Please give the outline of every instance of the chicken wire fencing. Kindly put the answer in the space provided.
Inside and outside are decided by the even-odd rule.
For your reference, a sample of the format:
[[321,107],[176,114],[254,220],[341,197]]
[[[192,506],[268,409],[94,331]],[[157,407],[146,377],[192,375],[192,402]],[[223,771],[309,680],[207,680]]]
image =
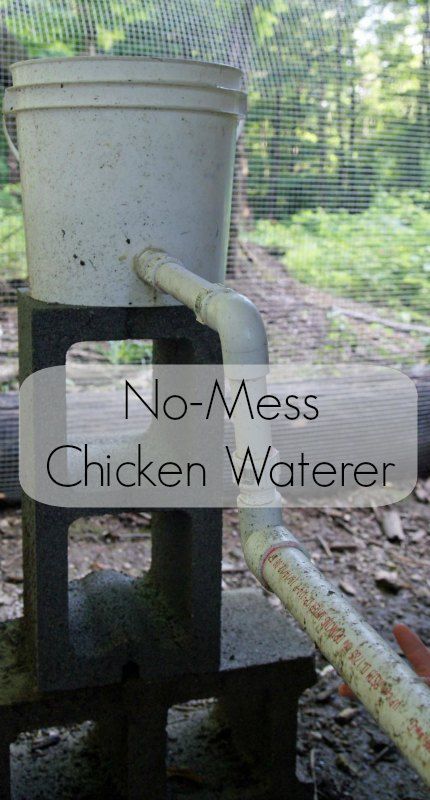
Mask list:
[[[430,328],[426,317],[430,298],[430,0],[129,0],[0,0],[1,26],[0,80],[3,88],[10,84],[9,64],[27,58],[88,54],[169,56],[225,62],[243,68],[248,94],[248,117],[237,148],[228,279],[256,300],[269,320],[272,355],[282,359],[319,362],[360,360],[391,364],[425,380],[430,352]],[[0,133],[0,383],[5,396],[0,411],[0,494],[17,456],[11,443],[17,370],[16,288],[25,283],[26,271],[18,165]],[[134,360],[140,351],[134,342],[129,349],[116,343],[106,350],[108,359]],[[7,123],[12,139],[14,135],[12,120]]]

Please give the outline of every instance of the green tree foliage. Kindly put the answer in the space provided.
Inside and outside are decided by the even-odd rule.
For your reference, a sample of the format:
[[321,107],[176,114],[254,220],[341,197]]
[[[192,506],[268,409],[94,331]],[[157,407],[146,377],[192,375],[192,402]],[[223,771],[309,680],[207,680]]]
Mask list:
[[344,208],[354,213],[368,207],[377,191],[410,188],[426,189],[430,171],[430,21],[429,0],[217,0],[30,0],[19,5],[15,0],[0,0],[0,11],[4,26],[15,45],[25,49],[28,56],[77,53],[152,54],[227,61],[244,67],[248,75],[249,113],[245,144],[249,178],[246,197],[252,216],[281,219],[302,208]]
[[428,0],[384,2],[364,0],[279,0],[264,9],[257,7],[255,13],[257,40],[264,50],[268,68],[255,76],[251,83],[249,130],[247,144],[250,174],[256,177],[249,187],[248,200],[255,217],[281,219],[302,208],[346,209],[352,212],[363,211],[381,189],[427,188],[430,175],[430,83],[430,21]]
[[[25,0],[0,0],[3,34],[3,84],[11,59],[32,56],[92,53],[178,56],[230,62],[246,69],[249,98],[249,111],[245,134],[240,143],[236,187],[242,215],[234,219],[234,227],[255,227],[261,240],[285,251],[287,264],[301,279],[321,284],[323,268],[336,291],[381,301],[422,314],[428,301],[427,211],[430,169],[430,0]],[[21,234],[12,233],[19,225],[19,208],[4,201],[1,213],[7,222],[5,243],[0,243],[2,262]],[[0,183],[9,200],[19,189],[12,183],[10,161],[4,146],[0,158]]]

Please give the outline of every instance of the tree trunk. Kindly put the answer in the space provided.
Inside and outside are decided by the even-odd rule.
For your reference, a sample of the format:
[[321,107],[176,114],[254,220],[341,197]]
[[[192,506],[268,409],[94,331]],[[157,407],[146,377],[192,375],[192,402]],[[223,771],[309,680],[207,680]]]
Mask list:
[[422,52],[420,76],[420,94],[419,103],[418,126],[420,162],[420,170],[419,179],[420,185],[426,185],[428,177],[425,170],[425,163],[428,157],[428,150],[430,139],[430,5],[429,0],[425,0],[423,7],[422,18]]
[[350,99],[349,122],[349,142],[348,171],[348,209],[351,211],[357,211],[356,197],[357,193],[356,178],[355,143],[356,139],[357,109],[356,78],[354,44],[350,36],[349,47],[349,57],[351,73],[350,76]]
[[[234,276],[239,253],[239,237],[241,228],[248,222],[251,216],[247,198],[248,163],[243,133],[239,138],[237,146],[234,175],[234,192],[229,239],[227,266],[227,272],[228,276]],[[241,27],[232,24],[229,34],[229,49],[230,55],[229,62],[241,68],[247,78],[250,68],[250,58],[253,40],[253,13],[256,0],[243,0],[241,7]]]
[[344,131],[342,102],[344,85],[343,41],[343,28],[344,18],[342,4],[337,13],[336,36],[337,40],[336,55],[336,117],[339,141],[337,150],[338,168],[337,176],[338,192],[338,203],[343,206],[344,202],[346,183],[346,147]]
[[91,0],[78,0],[78,6],[81,18],[82,18],[84,27],[84,53],[92,56],[97,54],[97,30],[93,10],[92,12]]
[[326,188],[325,184],[326,166],[327,148],[326,133],[326,124],[327,118],[326,111],[324,107],[324,102],[326,95],[326,85],[324,81],[320,79],[318,86],[317,100],[318,106],[317,121],[318,153],[318,202],[322,207],[325,202],[325,198]]
[[281,157],[281,136],[282,118],[281,95],[281,90],[277,88],[275,94],[275,104],[272,123],[273,123],[273,132],[270,140],[269,149],[269,161],[270,167],[269,184],[267,196],[267,203],[268,205],[267,214],[270,219],[277,219],[278,213],[279,181],[281,170],[280,155]]

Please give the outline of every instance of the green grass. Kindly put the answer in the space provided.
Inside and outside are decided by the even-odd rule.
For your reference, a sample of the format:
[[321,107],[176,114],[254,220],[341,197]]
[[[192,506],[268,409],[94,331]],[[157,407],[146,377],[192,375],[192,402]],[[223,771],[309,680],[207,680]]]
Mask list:
[[353,215],[345,211],[327,212],[322,209],[300,211],[285,222],[258,221],[253,231],[246,234],[249,239],[280,254],[290,274],[304,283],[359,301],[381,305],[393,310],[399,319],[424,321],[428,316],[430,305],[430,193],[405,192],[396,196],[384,193],[379,195],[368,209],[362,213]]
[[152,362],[152,343],[148,343],[134,340],[109,341],[108,345],[102,345],[97,348],[98,352],[102,354],[110,364],[114,365],[127,364],[147,364]]
[[21,193],[19,184],[8,184],[0,188],[0,276],[6,278],[25,274],[25,244],[21,204]]

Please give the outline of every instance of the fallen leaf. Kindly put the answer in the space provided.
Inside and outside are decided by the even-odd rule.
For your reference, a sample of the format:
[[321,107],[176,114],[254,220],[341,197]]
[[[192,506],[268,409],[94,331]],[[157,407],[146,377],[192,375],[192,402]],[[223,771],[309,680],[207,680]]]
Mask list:
[[390,592],[396,594],[404,587],[400,580],[396,572],[392,572],[381,570],[376,573],[375,577],[375,581],[377,585],[381,588]]
[[348,724],[359,712],[359,708],[350,706],[348,706],[340,711],[336,716],[336,721],[341,724]]
[[317,538],[322,548],[328,557],[331,557],[332,555],[331,549],[329,545],[323,537],[318,535]]
[[5,582],[11,583],[14,584],[19,584],[23,582],[23,575],[21,572],[14,574],[7,574],[5,577]]
[[32,751],[46,749],[59,743],[60,741],[60,736],[57,734],[50,734],[47,736],[41,737],[34,740],[31,746]]
[[346,580],[343,580],[338,583],[340,589],[345,593],[352,596],[355,596],[357,592],[355,588],[351,583]]
[[331,686],[318,693],[315,698],[316,702],[320,703],[324,703],[328,702],[331,698],[335,690],[335,686]]
[[347,756],[343,753],[339,753],[336,757],[336,764],[340,769],[353,775],[357,775],[358,771],[355,766],[350,763]]
[[430,479],[428,479],[424,482],[419,481],[415,489],[415,495],[417,499],[421,502],[426,503],[430,502]]
[[383,532],[388,540],[391,542],[401,542],[405,540],[405,536],[400,515],[396,508],[388,508],[382,512],[380,524]]
[[411,532],[409,536],[410,540],[414,543],[418,543],[424,540],[425,539],[427,535],[427,531],[424,529],[418,529],[417,531]]
[[107,565],[97,561],[94,561],[94,562],[90,564],[90,569],[94,571],[98,571],[107,570],[111,568]]
[[332,551],[342,552],[346,552],[350,551],[352,552],[358,549],[358,545],[353,542],[348,542],[336,541],[330,543],[330,547]]

